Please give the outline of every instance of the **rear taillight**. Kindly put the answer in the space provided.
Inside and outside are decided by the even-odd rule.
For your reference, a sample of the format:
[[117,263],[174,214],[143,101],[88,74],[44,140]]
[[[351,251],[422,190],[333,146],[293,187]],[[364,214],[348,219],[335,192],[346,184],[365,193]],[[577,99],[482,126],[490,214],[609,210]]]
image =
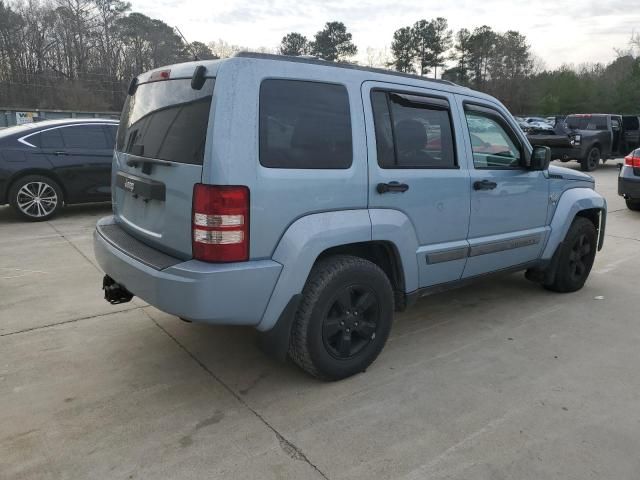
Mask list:
[[626,164],[624,165],[630,166],[634,168],[640,168],[640,150],[636,150],[624,158]]
[[193,255],[195,259],[210,262],[234,262],[245,261],[249,259],[249,189],[244,186],[221,186],[198,184],[194,185],[192,216],[192,241]]

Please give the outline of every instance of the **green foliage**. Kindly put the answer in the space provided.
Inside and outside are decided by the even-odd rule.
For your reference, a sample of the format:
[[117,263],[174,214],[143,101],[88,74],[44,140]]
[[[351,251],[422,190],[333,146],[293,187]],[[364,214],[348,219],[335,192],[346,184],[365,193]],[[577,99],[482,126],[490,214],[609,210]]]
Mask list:
[[411,28],[411,32],[413,51],[413,57],[418,67],[418,73],[421,75],[427,75],[431,70],[431,65],[433,61],[431,46],[434,41],[434,31],[431,23],[424,19],[416,22]]
[[310,49],[309,47],[309,43],[306,37],[299,33],[295,32],[291,32],[283,37],[278,50],[281,55],[298,56],[308,54]]
[[443,67],[449,56],[448,52],[452,44],[452,31],[448,29],[448,24],[446,19],[440,17],[429,21],[423,19],[416,22],[410,27],[403,27],[395,31],[391,48],[395,59],[391,64],[396,70],[404,72],[417,72],[421,75],[425,75],[433,71],[436,77],[438,67]]
[[529,93],[526,103],[519,111],[531,111],[545,115],[579,113],[607,113],[636,114],[640,113],[640,58],[626,55],[616,59],[606,67],[599,64],[584,66],[577,70],[565,65],[557,70],[543,72],[529,77],[526,81]]
[[218,58],[207,45],[203,43],[198,41],[194,41],[189,44],[188,48],[188,52],[200,60],[210,60]]
[[328,61],[344,61],[357,53],[357,47],[352,41],[352,34],[348,32],[343,22],[326,22],[324,29],[316,33],[314,40],[311,44],[311,52],[313,55]]
[[430,46],[431,53],[430,56],[430,65],[434,70],[434,77],[436,77],[438,67],[444,67],[448,57],[447,53],[452,45],[452,31],[448,27],[447,19],[439,17],[430,22],[432,33],[432,42]]
[[[187,45],[167,23],[135,12],[130,13],[130,4],[122,0],[34,0],[12,3],[0,0],[0,105],[31,108],[109,109],[119,110],[125,97],[126,87],[131,77],[149,69],[193,59],[194,53],[201,59],[224,58],[248,48],[219,41],[206,45],[198,41]],[[619,56],[607,65],[593,64],[576,67],[566,65],[554,70],[534,71],[532,53],[525,36],[516,31],[498,32],[485,25],[471,30],[463,28],[453,35],[444,17],[430,20],[423,19],[395,31],[391,45],[393,60],[387,65],[401,72],[437,75],[443,67],[442,78],[494,95],[515,113],[544,115],[599,112],[637,114],[640,110],[640,34],[634,34],[627,46],[617,50]],[[358,52],[343,22],[328,22],[310,43],[301,33],[292,32],[284,36],[279,47],[279,53],[290,55],[312,54],[330,61],[345,61]]]
[[496,32],[486,25],[470,30],[463,28],[456,33],[453,40],[445,19],[439,18],[431,21],[420,20],[411,27],[400,28],[394,33],[391,49],[394,59],[390,64],[395,70],[405,72],[418,72],[423,75],[444,66],[447,60],[454,63],[442,72],[442,78],[488,93],[498,98],[515,113],[523,114],[532,113],[544,115],[599,112],[636,114],[640,113],[640,58],[633,53],[640,49],[640,34],[633,36],[630,42],[631,48],[617,50],[619,57],[606,66],[598,64],[587,65],[577,68],[565,65],[555,70],[534,72],[531,50],[525,36],[516,31]]
[[[467,84],[469,79],[469,73],[468,75],[471,43],[471,33],[467,28],[463,28],[456,33],[454,48],[450,58],[456,62],[456,66],[448,71],[450,76],[450,80],[463,84]],[[447,72],[443,72],[443,79],[444,77]]]
[[149,69],[193,59],[193,49],[198,52],[199,59],[212,58],[211,50],[200,42],[195,42],[188,48],[172,27],[161,21],[138,13],[129,13],[130,3],[120,0],[56,0],[44,1],[32,0],[9,5],[0,0],[0,105],[30,108],[59,108],[97,110],[120,110],[125,97],[127,85],[131,77]]
[[413,35],[410,27],[403,27],[394,32],[393,40],[391,45],[391,49],[394,59],[390,66],[392,66],[397,71],[407,73],[415,73]]
[[496,48],[497,34],[487,25],[474,29],[469,39],[469,75],[472,85],[476,88],[480,89],[485,85],[489,78],[489,67]]

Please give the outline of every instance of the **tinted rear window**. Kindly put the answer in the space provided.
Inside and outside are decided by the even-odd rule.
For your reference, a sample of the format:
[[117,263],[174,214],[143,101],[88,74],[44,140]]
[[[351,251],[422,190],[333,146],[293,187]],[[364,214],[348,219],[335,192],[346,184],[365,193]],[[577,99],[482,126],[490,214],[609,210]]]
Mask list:
[[139,85],[134,96],[129,96],[124,107],[117,137],[117,151],[144,157],[184,163],[202,165],[214,84],[214,79],[207,79],[201,90],[191,89],[191,79],[177,79]]
[[640,130],[640,124],[639,120],[637,116],[623,116],[622,118],[624,130]]
[[55,129],[45,130],[39,133],[28,137],[26,141],[38,147],[46,149],[64,149],[64,143],[60,132],[60,128],[53,128]]
[[448,102],[413,95],[414,101],[397,94],[374,90],[371,95],[376,135],[378,163],[382,168],[456,168],[455,158]]
[[348,94],[346,88],[341,85],[306,81],[278,80],[263,80],[260,91],[260,162],[264,167],[302,169],[348,169],[352,162],[352,135]]
[[608,130],[607,121],[607,117],[603,115],[588,115],[586,116],[568,116],[566,119],[566,123],[568,128],[576,130],[589,130],[593,131],[602,130]]
[[66,148],[75,149],[102,150],[111,148],[110,141],[109,143],[102,125],[80,125],[61,128],[62,137]]

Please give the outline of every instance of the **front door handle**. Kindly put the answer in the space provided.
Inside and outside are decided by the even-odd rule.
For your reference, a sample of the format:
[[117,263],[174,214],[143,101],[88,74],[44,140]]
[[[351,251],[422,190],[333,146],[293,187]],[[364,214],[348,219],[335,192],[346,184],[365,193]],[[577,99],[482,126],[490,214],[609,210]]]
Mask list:
[[62,156],[67,155],[67,152],[63,151],[54,151],[53,154],[57,156]]
[[486,180],[487,179],[480,181],[478,181],[474,182],[473,186],[474,190],[492,190],[496,188],[497,187],[497,183],[492,181]]
[[394,192],[403,193],[410,189],[408,185],[404,183],[400,183],[396,181],[393,181],[388,183],[378,183],[377,188],[378,193],[382,194],[390,192]]

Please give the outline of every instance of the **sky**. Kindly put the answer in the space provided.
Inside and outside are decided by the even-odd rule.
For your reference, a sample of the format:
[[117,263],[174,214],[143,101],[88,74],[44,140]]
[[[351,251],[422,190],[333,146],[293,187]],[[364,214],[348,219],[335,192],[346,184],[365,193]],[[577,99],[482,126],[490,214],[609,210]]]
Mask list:
[[640,33],[640,0],[453,0],[449,2],[426,0],[211,0],[130,0],[134,10],[180,28],[188,41],[208,42],[221,39],[229,43],[254,48],[261,47],[276,48],[285,33],[296,31],[310,38],[328,21],[343,21],[359,49],[357,59],[364,60],[367,47],[379,49],[390,46],[394,30],[420,20],[444,16],[454,31],[464,27],[469,29],[487,24],[497,31],[516,30],[526,36],[534,54],[542,60],[545,67],[554,68],[566,63],[577,65],[587,62],[609,62],[615,58],[614,48],[626,48],[633,31]]

